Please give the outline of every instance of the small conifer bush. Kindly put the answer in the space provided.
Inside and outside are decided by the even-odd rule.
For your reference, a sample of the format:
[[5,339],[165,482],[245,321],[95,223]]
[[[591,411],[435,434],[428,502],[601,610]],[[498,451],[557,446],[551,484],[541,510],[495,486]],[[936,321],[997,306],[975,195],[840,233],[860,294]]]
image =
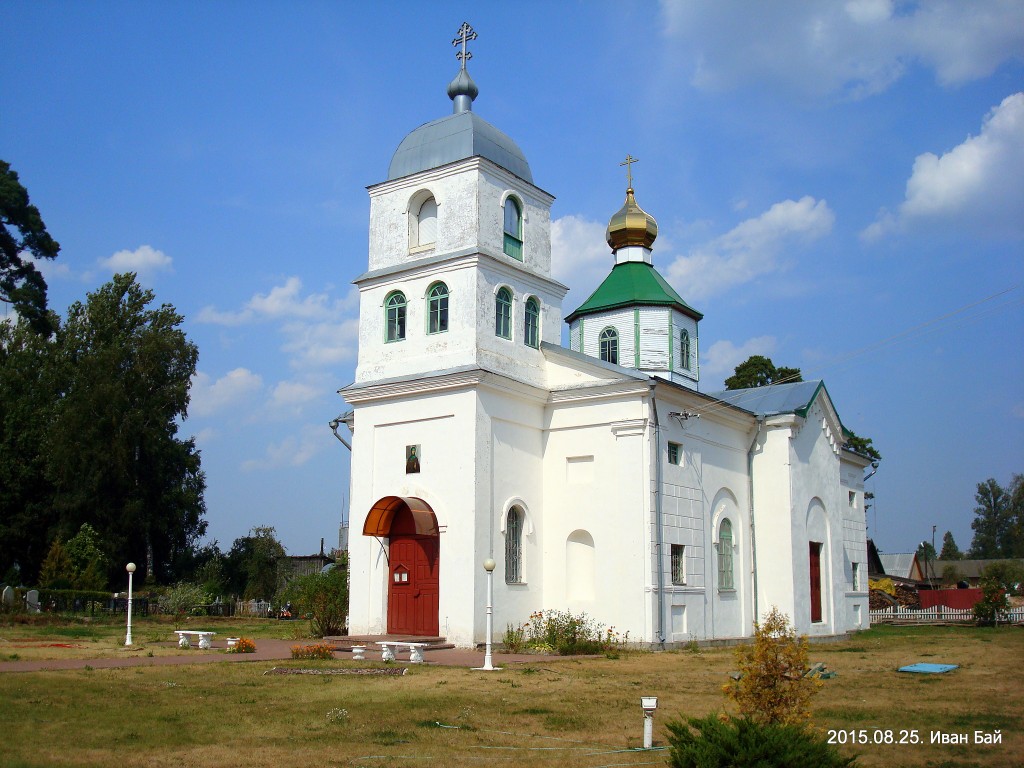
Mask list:
[[821,736],[802,725],[760,722],[746,717],[731,719],[712,714],[702,718],[691,718],[684,722],[672,721],[667,723],[671,748],[670,765],[674,768],[842,768],[856,764],[856,757],[845,758]]

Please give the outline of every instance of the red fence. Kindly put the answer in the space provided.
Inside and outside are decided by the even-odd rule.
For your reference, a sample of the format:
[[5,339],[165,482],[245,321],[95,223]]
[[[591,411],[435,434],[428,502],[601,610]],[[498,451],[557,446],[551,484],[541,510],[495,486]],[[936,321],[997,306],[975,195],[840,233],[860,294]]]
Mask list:
[[970,609],[982,599],[982,590],[977,588],[953,589],[919,590],[920,603],[922,610],[940,605],[950,608],[959,609]]

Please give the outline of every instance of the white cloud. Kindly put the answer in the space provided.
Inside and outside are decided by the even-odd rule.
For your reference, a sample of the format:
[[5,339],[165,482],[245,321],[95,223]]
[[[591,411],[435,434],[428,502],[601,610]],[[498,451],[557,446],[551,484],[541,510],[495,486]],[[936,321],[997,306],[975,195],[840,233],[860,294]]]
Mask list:
[[161,251],[155,249],[148,245],[142,245],[134,251],[124,250],[119,251],[107,258],[98,260],[99,265],[113,274],[118,273],[135,272],[141,282],[150,282],[158,272],[173,272],[172,259]]
[[662,0],[666,34],[677,47],[676,55],[684,57],[683,66],[693,70],[691,81],[698,88],[723,91],[746,84],[773,85],[814,96],[840,92],[856,98],[882,91],[903,75],[909,62],[918,62],[933,69],[939,82],[949,87],[987,76],[1006,60],[1024,57],[1024,5],[1017,0],[990,0],[983,2],[936,0],[925,3],[897,3],[892,0],[850,0],[843,4],[776,0],[770,3],[728,2],[721,0]]
[[736,366],[753,355],[762,355],[769,358],[776,350],[776,338],[772,336],[758,336],[750,339],[738,346],[727,340],[721,340],[714,343],[702,351],[701,370],[702,377],[712,376],[719,380],[723,380],[728,376],[733,374]]
[[244,461],[242,465],[244,471],[252,471],[301,466],[309,461],[334,439],[324,425],[305,424],[298,435],[291,435],[278,442],[267,446],[263,458]]
[[746,220],[727,233],[696,249],[687,255],[678,257],[668,266],[666,276],[671,284],[685,287],[687,300],[705,298],[786,267],[780,258],[784,250],[796,243],[810,243],[831,232],[835,217],[825,201],[806,196],[797,201],[787,200],[775,204],[760,216]]
[[552,269],[554,278],[572,288],[563,301],[563,309],[566,314],[572,311],[587,298],[611,269],[615,260],[605,239],[606,225],[574,215],[568,215],[553,220],[551,225]]
[[329,318],[336,315],[340,308],[350,303],[350,297],[333,303],[325,293],[301,296],[302,282],[297,276],[288,277],[283,285],[273,287],[267,294],[257,293],[246,304],[242,310],[235,312],[222,312],[212,307],[204,307],[197,316],[200,322],[227,325],[238,325],[268,319],[314,319]]
[[1005,99],[986,116],[979,135],[972,136],[940,157],[930,152],[919,155],[914,161],[912,173],[906,184],[905,198],[897,212],[881,211],[875,222],[863,230],[862,238],[873,241],[886,234],[903,229],[917,222],[983,230],[994,230],[998,233],[1024,232],[1024,93],[1015,93]]
[[267,294],[257,293],[239,311],[222,311],[210,306],[201,310],[197,317],[200,322],[229,326],[240,326],[256,322],[278,321],[278,332],[283,338],[281,349],[290,355],[290,366],[294,368],[321,367],[336,364],[354,357],[358,340],[358,318],[352,315],[358,312],[358,291],[350,290],[342,299],[333,299],[326,293],[302,294],[302,281],[294,276],[288,278],[283,285],[275,286]]
[[192,417],[211,416],[229,407],[236,408],[251,403],[252,397],[262,389],[263,385],[261,377],[245,368],[237,368],[213,382],[209,375],[199,371],[193,376],[190,391],[191,396],[189,412]]
[[302,406],[319,398],[329,391],[320,385],[296,381],[281,381],[274,387],[270,397],[270,406],[275,409],[299,410]]
[[291,367],[319,367],[336,364],[354,357],[357,349],[359,321],[357,317],[329,322],[309,323],[288,323],[281,329],[286,339],[282,349],[291,355]]

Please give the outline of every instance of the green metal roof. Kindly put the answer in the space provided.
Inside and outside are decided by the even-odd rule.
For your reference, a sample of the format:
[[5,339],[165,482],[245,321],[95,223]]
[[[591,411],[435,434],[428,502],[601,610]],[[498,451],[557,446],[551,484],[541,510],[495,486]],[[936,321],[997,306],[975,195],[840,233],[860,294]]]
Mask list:
[[637,305],[664,306],[672,307],[697,320],[703,319],[703,314],[690,307],[652,265],[645,262],[625,262],[616,265],[602,283],[585,302],[564,320],[571,323],[577,317],[617,308]]

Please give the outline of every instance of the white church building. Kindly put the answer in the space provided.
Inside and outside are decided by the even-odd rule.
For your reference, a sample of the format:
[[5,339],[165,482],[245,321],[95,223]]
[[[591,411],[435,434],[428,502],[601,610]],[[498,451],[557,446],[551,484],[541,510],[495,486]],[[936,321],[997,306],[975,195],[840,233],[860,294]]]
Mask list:
[[[464,25],[460,71],[448,88],[454,112],[415,129],[398,145],[385,180],[370,187],[369,270],[355,279],[361,302],[356,380],[340,391],[353,410],[345,416],[352,433],[349,633],[442,636],[461,647],[484,642],[488,559],[495,560],[493,608],[495,636],[542,608],[582,612],[641,643],[662,648],[695,640],[750,637],[754,623],[774,606],[789,615],[801,634],[833,636],[868,626],[867,559],[863,477],[870,460],[845,448],[845,430],[823,381],[813,381],[714,393],[700,392],[698,354],[700,314],[654,268],[655,220],[637,205],[631,185],[608,227],[610,273],[584,304],[563,317],[565,286],[553,278],[550,230],[552,195],[535,184],[530,166],[515,141],[471,111],[478,90],[466,68]],[[569,323],[569,349],[561,345],[563,321]]]

